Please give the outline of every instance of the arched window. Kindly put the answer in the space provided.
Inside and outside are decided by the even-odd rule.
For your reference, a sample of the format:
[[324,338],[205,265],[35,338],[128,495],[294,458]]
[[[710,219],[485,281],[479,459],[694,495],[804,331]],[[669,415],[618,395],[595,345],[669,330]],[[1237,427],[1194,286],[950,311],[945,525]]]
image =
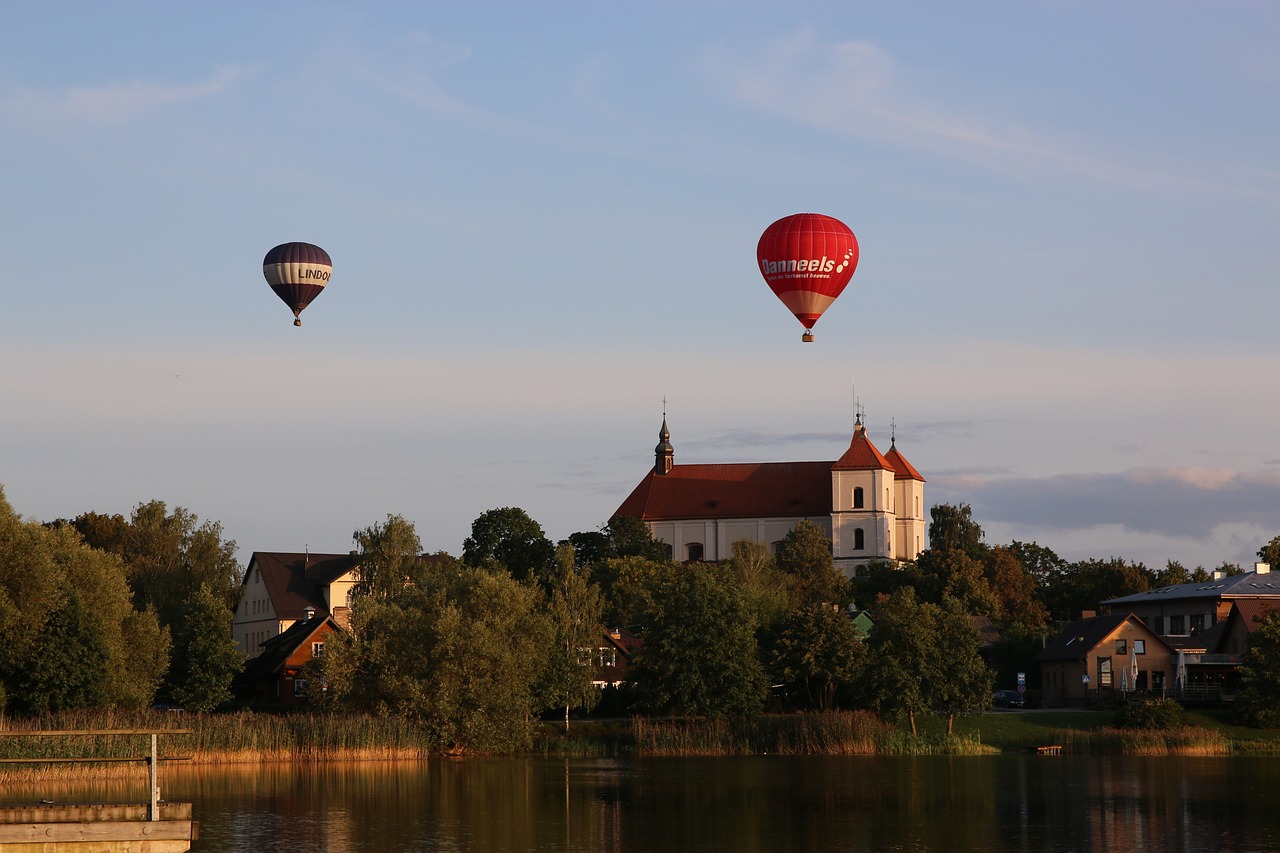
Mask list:
[[861,528],[856,528],[854,532],[854,550],[863,550],[865,546],[864,541],[864,530]]
[[702,543],[690,543],[686,546],[687,550],[687,560],[694,561],[699,561],[704,559],[704,547]]
[[862,487],[855,487],[853,491],[853,509],[860,509],[864,507],[864,492]]

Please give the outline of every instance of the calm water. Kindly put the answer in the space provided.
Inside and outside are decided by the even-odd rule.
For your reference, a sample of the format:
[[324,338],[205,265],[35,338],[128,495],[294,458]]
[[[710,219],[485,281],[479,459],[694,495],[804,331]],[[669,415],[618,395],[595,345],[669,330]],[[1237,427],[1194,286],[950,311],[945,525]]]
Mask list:
[[[678,851],[877,851],[1280,851],[1280,760],[1265,758],[1100,758],[1000,756],[964,758],[767,757],[702,759],[445,760],[419,763],[331,765],[299,770],[165,768],[161,778],[166,798],[193,801],[202,832],[194,851],[366,853],[370,851],[612,851],[639,853]],[[23,791],[7,791],[4,800],[22,799]],[[135,798],[145,798],[145,781]]]

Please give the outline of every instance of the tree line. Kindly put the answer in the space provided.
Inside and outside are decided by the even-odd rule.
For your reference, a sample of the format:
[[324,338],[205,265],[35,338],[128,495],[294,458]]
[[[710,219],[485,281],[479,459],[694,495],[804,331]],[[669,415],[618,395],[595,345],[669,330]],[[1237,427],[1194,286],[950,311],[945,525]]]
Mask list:
[[[705,717],[743,717],[769,710],[869,709],[912,727],[921,713],[948,717],[986,708],[995,684],[1012,685],[1016,671],[1039,678],[1029,662],[1053,626],[1114,597],[1209,575],[1171,562],[1161,572],[1115,558],[1067,562],[1036,542],[989,546],[966,504],[932,508],[928,549],[910,564],[876,564],[852,580],[835,569],[830,543],[820,526],[802,521],[773,552],[761,543],[740,541],[722,563],[676,562],[638,519],[619,518],[555,544],[523,509],[492,509],[475,520],[458,558],[440,552],[426,560],[414,525],[397,514],[352,534],[360,556],[349,629],[329,638],[307,679],[314,703],[325,710],[399,714],[420,722],[441,750],[506,751],[527,744],[533,719],[592,711]],[[218,524],[157,501],[139,505],[128,518],[92,513],[48,523],[21,520],[0,492],[0,710],[29,715],[85,707],[138,707],[161,701],[201,711],[228,706],[240,660],[230,629],[242,578],[233,543]],[[644,640],[631,662],[628,686],[602,692],[591,684],[602,626],[623,628]],[[865,635],[850,616],[864,610],[874,626]],[[1000,640],[985,647],[980,626],[990,623]],[[1261,558],[1280,548],[1279,536],[1259,551]]]

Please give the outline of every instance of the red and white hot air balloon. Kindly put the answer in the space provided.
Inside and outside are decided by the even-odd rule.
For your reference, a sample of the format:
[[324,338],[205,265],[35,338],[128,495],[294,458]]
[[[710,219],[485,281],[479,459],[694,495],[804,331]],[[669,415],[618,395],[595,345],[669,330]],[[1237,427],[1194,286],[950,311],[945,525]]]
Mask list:
[[834,217],[813,213],[799,213],[779,219],[766,229],[758,242],[757,259],[761,273],[774,293],[804,326],[803,342],[813,342],[812,328],[822,314],[840,294],[851,280],[859,258],[858,242],[851,229]]
[[291,242],[276,246],[267,253],[263,262],[263,274],[275,294],[287,304],[295,315],[294,326],[301,326],[300,314],[323,290],[329,281],[332,270],[332,263],[327,251],[317,246],[303,242]]

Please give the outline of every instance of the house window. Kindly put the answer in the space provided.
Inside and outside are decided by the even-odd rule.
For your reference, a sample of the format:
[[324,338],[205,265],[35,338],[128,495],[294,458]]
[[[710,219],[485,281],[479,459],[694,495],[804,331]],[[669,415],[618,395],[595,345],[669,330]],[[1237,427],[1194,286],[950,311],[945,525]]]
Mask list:
[[689,543],[687,546],[687,559],[691,561],[701,561],[704,557],[704,547],[702,543]]
[[1115,642],[1115,651],[1116,655],[1124,655],[1128,653],[1127,642],[1125,639],[1117,639]]
[[856,487],[853,491],[853,509],[860,509],[864,507],[864,492],[862,487]]
[[319,657],[323,655],[324,651],[324,642],[312,642],[312,657]]
[[1181,615],[1169,616],[1169,635],[1182,635],[1186,634],[1185,625],[1185,616]]
[[854,532],[854,550],[862,550],[865,548],[864,537],[864,530],[861,528],[856,528]]
[[293,681],[294,687],[294,698],[305,698],[307,695],[307,679],[298,678]]
[[1098,657],[1098,682],[1100,687],[1112,687],[1112,669],[1110,657]]
[[1190,625],[1191,633],[1198,633],[1204,629],[1204,614],[1194,614],[1190,616]]
[[1133,645],[1135,654],[1141,655],[1145,654],[1145,640],[1141,639],[1135,639]]
[[617,650],[612,647],[599,647],[598,667],[613,667],[617,665]]

